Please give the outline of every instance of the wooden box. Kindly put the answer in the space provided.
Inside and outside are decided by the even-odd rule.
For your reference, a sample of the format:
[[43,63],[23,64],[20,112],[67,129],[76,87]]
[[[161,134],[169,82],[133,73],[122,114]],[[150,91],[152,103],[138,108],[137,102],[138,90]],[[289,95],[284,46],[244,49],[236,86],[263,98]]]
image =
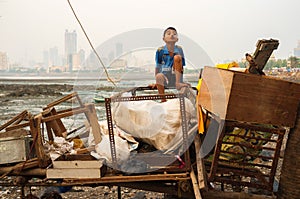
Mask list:
[[30,144],[32,140],[31,138],[27,137],[20,137],[16,138],[12,137],[8,137],[6,138],[0,138],[0,156],[1,154],[0,160],[0,164],[14,163],[21,162],[25,161],[33,157],[34,157],[35,152],[33,150],[30,154]]
[[51,179],[68,178],[85,179],[92,178],[99,178],[104,174],[104,170],[103,161],[101,160],[97,160],[91,156],[89,155],[69,155],[67,156],[62,156],[57,159],[53,161],[53,168],[49,168],[46,173],[47,177],[47,178]]
[[298,108],[300,100],[300,84],[294,83],[276,78],[251,74],[240,72],[220,69],[213,67],[205,67],[202,74],[202,78],[203,78],[198,99],[198,103],[204,108],[218,116],[222,119],[263,124],[271,124],[281,126],[294,127]]

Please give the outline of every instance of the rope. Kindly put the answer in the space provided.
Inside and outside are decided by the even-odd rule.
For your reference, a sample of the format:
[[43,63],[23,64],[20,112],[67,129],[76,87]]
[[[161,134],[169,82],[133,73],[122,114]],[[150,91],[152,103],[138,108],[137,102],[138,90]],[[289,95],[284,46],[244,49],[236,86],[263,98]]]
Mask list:
[[100,63],[103,68],[107,78],[109,82],[111,82],[116,88],[116,85],[114,81],[110,78],[107,70],[104,64],[99,55],[92,44],[87,34],[75,12],[75,11],[72,6],[70,2],[70,0],[67,0],[70,7],[75,17],[81,28],[93,51],[96,55]]

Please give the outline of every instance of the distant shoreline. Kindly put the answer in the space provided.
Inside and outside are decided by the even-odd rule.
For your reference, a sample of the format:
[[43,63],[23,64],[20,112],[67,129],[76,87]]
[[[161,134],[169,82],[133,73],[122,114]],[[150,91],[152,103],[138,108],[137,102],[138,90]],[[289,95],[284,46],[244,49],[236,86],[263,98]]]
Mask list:
[[[103,73],[95,71],[96,72],[74,72],[52,73],[25,73],[19,72],[21,73],[4,72],[0,73],[0,81],[7,81],[5,80],[14,81],[37,81],[41,80],[45,81],[62,80],[97,80],[104,81],[108,79],[108,78],[105,73]],[[135,81],[148,80],[153,80],[154,82],[155,78],[154,73],[144,72],[140,72],[128,71],[125,73],[113,73],[109,74],[109,77],[116,82],[121,80],[126,81],[131,81],[131,80]],[[184,74],[184,78],[188,81],[198,81],[198,73],[196,74]]]

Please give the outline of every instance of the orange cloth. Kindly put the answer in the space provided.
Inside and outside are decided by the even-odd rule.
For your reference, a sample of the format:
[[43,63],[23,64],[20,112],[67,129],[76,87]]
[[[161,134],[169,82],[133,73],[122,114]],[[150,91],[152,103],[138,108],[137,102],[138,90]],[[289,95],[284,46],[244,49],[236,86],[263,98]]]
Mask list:
[[202,108],[198,101],[200,93],[200,89],[202,81],[201,77],[198,82],[198,85],[196,87],[198,91],[198,93],[196,103],[197,110],[198,124],[198,132],[202,134],[204,133],[204,121],[203,119]]

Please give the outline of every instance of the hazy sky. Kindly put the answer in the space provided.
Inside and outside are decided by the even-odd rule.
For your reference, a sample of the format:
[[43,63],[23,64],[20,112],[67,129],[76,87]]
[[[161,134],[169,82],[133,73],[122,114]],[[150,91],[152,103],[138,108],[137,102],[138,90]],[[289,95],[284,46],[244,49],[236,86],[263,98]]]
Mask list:
[[[175,0],[171,1],[159,0],[71,0],[72,4],[93,44],[96,47],[112,37],[125,32],[143,28],[165,28],[172,25],[177,28],[178,32],[190,38],[203,48],[215,63],[227,60],[241,60],[246,52],[254,52],[257,39],[270,38],[278,39],[280,43],[279,47],[274,54],[277,58],[286,58],[291,55],[300,38],[300,27],[298,23],[300,16],[300,0],[253,0],[249,1],[243,0]],[[64,54],[64,30],[76,30],[78,38],[78,49],[82,48],[89,54],[90,48],[66,0],[0,0],[0,51],[7,53],[11,62],[22,60],[31,60],[42,61],[42,52],[57,46],[60,54]],[[145,35],[145,41],[149,35]]]

